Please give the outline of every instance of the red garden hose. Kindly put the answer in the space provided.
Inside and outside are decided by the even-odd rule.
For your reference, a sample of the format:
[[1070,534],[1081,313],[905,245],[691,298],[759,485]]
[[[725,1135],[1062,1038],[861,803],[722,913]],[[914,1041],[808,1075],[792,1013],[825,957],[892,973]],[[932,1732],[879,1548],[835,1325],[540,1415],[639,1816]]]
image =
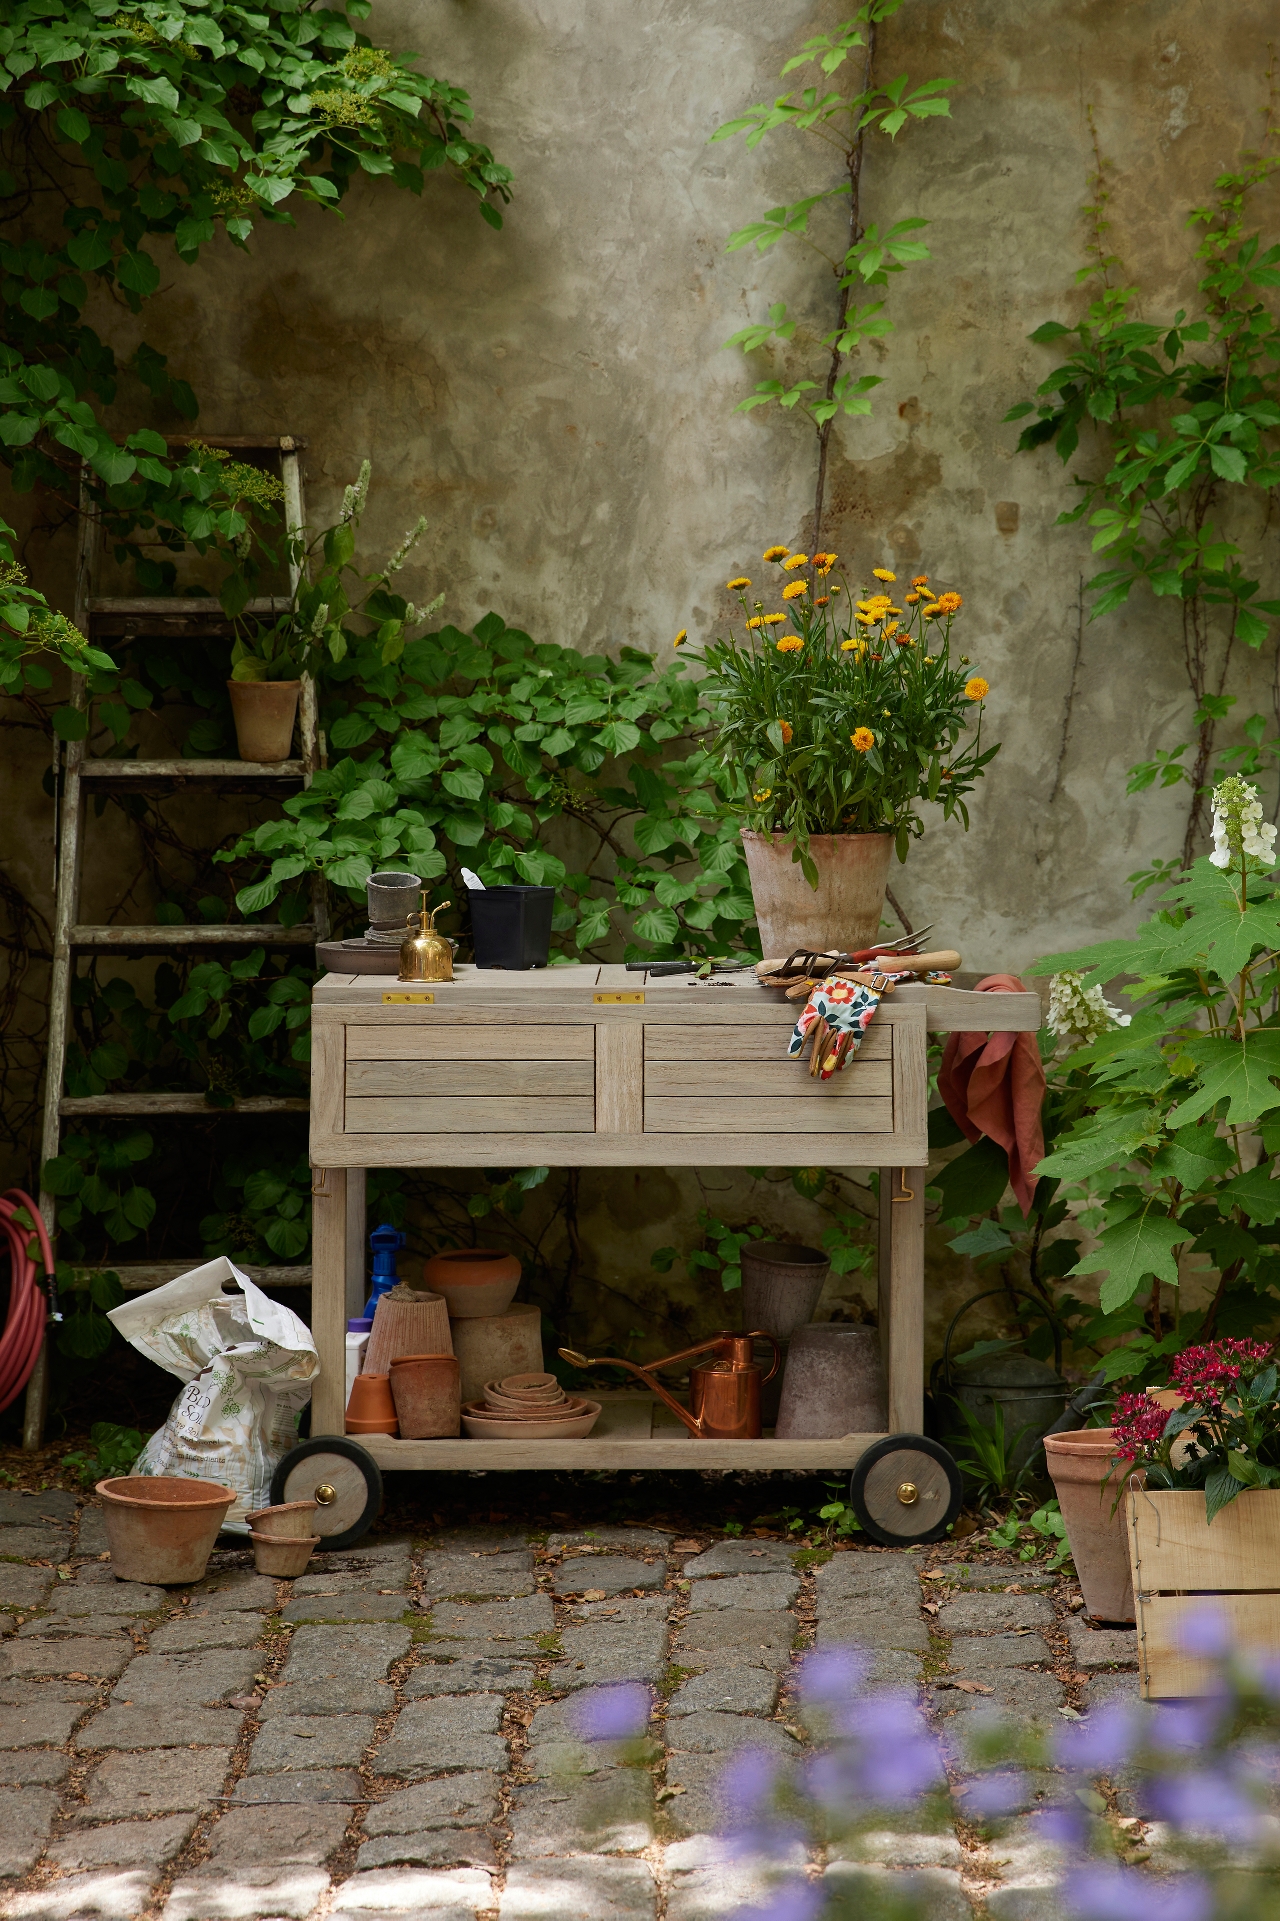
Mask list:
[[[15,1188],[0,1197],[0,1259],[7,1253],[10,1269],[9,1305],[0,1341],[0,1412],[7,1408],[25,1388],[38,1360],[44,1335],[47,1311],[53,1302],[54,1261],[45,1225],[35,1202],[22,1190]],[[37,1266],[27,1253],[32,1231],[14,1218],[22,1208],[34,1223],[50,1294],[48,1300],[39,1283]]]

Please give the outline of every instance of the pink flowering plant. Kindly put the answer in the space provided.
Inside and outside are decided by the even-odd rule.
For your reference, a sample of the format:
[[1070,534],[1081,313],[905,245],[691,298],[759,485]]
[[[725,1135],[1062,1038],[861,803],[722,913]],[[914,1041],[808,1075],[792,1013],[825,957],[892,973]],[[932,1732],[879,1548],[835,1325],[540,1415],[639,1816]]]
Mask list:
[[1277,1402],[1277,1368],[1272,1345],[1245,1339],[1225,1339],[1185,1348],[1173,1361],[1170,1384],[1183,1398],[1182,1406],[1167,1414],[1146,1394],[1119,1393],[1112,1423],[1117,1442],[1116,1467],[1141,1466],[1152,1488],[1204,1490],[1208,1523],[1244,1490],[1280,1487],[1280,1406]]

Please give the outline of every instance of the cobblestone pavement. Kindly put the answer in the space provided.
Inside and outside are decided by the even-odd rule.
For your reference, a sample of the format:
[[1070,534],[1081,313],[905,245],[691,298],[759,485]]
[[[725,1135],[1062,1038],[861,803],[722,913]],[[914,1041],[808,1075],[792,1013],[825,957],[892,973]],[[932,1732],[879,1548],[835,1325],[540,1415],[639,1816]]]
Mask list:
[[[1072,1609],[1066,1584],[988,1561],[961,1566],[957,1547],[908,1553],[850,1548],[825,1559],[768,1539],[700,1540],[632,1526],[527,1538],[519,1529],[473,1528],[422,1541],[374,1536],[290,1584],[257,1576],[247,1554],[219,1554],[199,1585],[168,1591],[113,1579],[99,1510],[55,1491],[0,1494],[0,1914],[5,1920],[246,1921],[253,1917],[531,1921],[708,1921],[765,1898],[764,1880],[719,1865],[714,1854],[717,1778],[727,1756],[747,1744],[790,1753],[802,1738],[793,1686],[806,1649],[852,1643],[874,1650],[875,1680],[917,1684],[954,1760],[952,1825],[930,1833],[911,1823],[872,1838],[869,1866],[814,1856],[811,1874],[915,1877],[930,1921],[1054,1921],[1056,1859],[1035,1831],[1044,1779],[997,1839],[968,1817],[958,1731],[978,1706],[999,1703],[1023,1720],[1044,1722],[1136,1688],[1133,1633],[1096,1631]],[[652,1685],[653,1770],[614,1767],[578,1746],[569,1713],[581,1689],[622,1678]]]

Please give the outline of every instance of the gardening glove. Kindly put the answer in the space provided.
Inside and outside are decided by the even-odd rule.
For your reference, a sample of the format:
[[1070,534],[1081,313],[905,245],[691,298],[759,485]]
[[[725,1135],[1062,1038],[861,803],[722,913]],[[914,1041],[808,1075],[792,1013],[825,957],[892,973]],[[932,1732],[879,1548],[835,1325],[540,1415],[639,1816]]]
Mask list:
[[812,1073],[825,1080],[843,1067],[847,1058],[857,1051],[879,1005],[884,990],[833,976],[815,985],[795,1026],[788,1047],[788,1056],[792,1058],[802,1055],[807,1039],[813,1037]]

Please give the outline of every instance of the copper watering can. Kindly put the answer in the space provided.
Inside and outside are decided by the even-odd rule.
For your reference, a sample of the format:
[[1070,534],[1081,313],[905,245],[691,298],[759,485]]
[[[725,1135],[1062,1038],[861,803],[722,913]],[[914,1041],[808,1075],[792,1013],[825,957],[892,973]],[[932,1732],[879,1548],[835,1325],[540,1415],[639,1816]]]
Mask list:
[[[677,1416],[695,1438],[726,1439],[756,1439],[761,1437],[761,1389],[781,1365],[779,1345],[773,1335],[763,1331],[739,1334],[723,1331],[707,1341],[644,1366],[616,1357],[589,1358],[561,1346],[559,1355],[583,1371],[612,1365],[632,1372]],[[706,1353],[715,1357],[690,1369],[690,1409],[685,1409],[655,1377],[656,1371]],[[753,1343],[768,1340],[774,1351],[773,1365],[766,1375],[753,1358]]]

